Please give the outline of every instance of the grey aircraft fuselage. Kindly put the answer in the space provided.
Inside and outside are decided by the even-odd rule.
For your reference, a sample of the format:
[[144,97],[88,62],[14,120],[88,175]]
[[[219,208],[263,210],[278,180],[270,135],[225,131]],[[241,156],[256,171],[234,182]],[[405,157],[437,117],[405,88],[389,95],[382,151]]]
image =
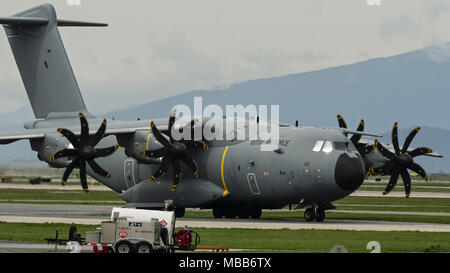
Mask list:
[[[88,167],[87,172],[92,177],[121,194],[122,198],[134,207],[163,207],[166,200],[174,200],[179,207],[238,207],[245,206],[276,209],[289,204],[297,204],[303,206],[320,203],[329,203],[347,196],[356,190],[362,183],[365,170],[363,160],[355,148],[336,149],[335,144],[342,143],[353,147],[341,129],[335,128],[309,127],[279,126],[280,139],[277,144],[278,148],[271,151],[261,151],[261,145],[267,142],[260,140],[217,140],[207,141],[209,149],[190,149],[190,155],[197,161],[200,179],[194,179],[192,171],[182,164],[182,178],[179,189],[174,192],[170,191],[172,173],[171,169],[154,182],[148,179],[159,166],[155,164],[140,164],[135,158],[127,156],[123,147],[108,157],[96,159],[99,164],[111,173],[110,178],[100,176]],[[145,144],[147,151],[155,145],[148,121],[136,121],[135,127],[148,125],[148,129],[143,131],[148,137]],[[201,181],[212,182],[216,186],[204,195],[216,195],[209,198],[199,198]],[[328,141],[333,145],[331,151],[312,151],[318,140]],[[106,137],[99,143],[98,147],[106,147],[116,144],[119,139],[111,135]],[[60,139],[59,150],[70,145],[67,140],[55,132],[54,137]],[[60,124],[48,122],[34,124],[34,128],[47,127],[56,128]],[[88,119],[92,129],[102,121],[97,119]],[[187,192],[185,184],[190,184],[189,188],[199,187],[195,192]],[[155,122],[163,125],[167,120],[161,119]],[[120,123],[120,121],[109,120],[108,124]],[[61,167],[68,164],[61,159]],[[69,126],[66,120],[61,126]],[[129,126],[133,126],[132,122],[124,122]],[[75,119],[73,126],[77,126]]]

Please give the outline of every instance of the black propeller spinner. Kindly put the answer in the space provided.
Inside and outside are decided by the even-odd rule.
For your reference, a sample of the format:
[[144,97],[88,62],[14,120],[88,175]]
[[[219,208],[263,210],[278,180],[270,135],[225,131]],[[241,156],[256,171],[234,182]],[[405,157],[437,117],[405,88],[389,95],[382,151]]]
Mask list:
[[[195,179],[199,177],[197,162],[188,154],[188,147],[202,145],[203,149],[207,151],[208,147],[203,141],[189,140],[182,139],[178,141],[173,138],[172,133],[172,127],[175,122],[176,110],[174,110],[170,116],[168,124],[168,139],[160,132],[153,121],[151,121],[151,129],[155,138],[164,147],[154,150],[143,150],[140,152],[152,158],[162,158],[160,167],[158,168],[150,178],[150,180],[155,180],[167,171],[170,165],[172,166],[173,174],[173,182],[172,191],[175,191],[177,187],[182,175],[180,162],[183,162],[193,171]],[[192,121],[189,125],[192,131],[194,124]],[[186,125],[183,129],[184,130],[188,129]]]
[[79,137],[69,130],[61,128],[56,131],[61,134],[69,140],[73,147],[73,149],[64,149],[54,154],[50,159],[50,162],[62,157],[69,157],[73,158],[72,162],[67,166],[62,179],[63,186],[67,184],[67,180],[74,168],[80,168],[80,180],[82,188],[85,192],[89,192],[86,175],[86,161],[94,172],[104,177],[111,177],[111,174],[106,171],[96,163],[95,158],[109,156],[117,150],[119,146],[118,144],[109,148],[96,149],[95,147],[103,137],[106,129],[107,122],[105,118],[95,135],[89,137],[89,126],[87,120],[83,114],[79,112],[79,116],[81,125],[81,133]]
[[375,169],[375,172],[380,173],[384,173],[389,172],[391,175],[389,182],[382,195],[388,194],[395,186],[398,180],[399,176],[401,176],[404,184],[406,198],[410,197],[411,187],[411,179],[407,169],[409,169],[415,172],[425,179],[425,181],[430,181],[424,169],[419,165],[414,162],[413,158],[422,155],[433,152],[432,150],[426,147],[419,147],[410,152],[407,151],[409,146],[416,134],[420,131],[421,127],[418,127],[411,131],[405,140],[403,147],[400,150],[398,139],[398,123],[395,121],[392,132],[392,142],[394,149],[394,153],[385,148],[382,144],[378,143],[377,147],[383,156],[391,160],[391,161],[382,167]]

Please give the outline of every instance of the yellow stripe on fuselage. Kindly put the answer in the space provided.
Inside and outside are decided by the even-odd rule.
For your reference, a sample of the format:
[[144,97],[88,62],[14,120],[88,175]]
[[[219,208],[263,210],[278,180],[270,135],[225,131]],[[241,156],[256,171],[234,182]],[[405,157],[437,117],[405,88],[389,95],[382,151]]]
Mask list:
[[222,181],[225,191],[223,193],[223,197],[227,196],[228,195],[228,191],[224,177],[224,163],[227,151],[228,151],[229,146],[226,146],[225,150],[224,151],[222,156],[221,167],[221,177]]

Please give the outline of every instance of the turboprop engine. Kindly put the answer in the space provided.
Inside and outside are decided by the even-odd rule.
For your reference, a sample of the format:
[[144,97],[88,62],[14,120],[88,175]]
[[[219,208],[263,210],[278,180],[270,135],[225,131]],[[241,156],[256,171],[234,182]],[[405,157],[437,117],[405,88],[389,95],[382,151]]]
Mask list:
[[139,130],[134,133],[132,137],[127,136],[122,138],[118,136],[118,139],[120,146],[125,147],[125,152],[127,156],[135,158],[139,163],[145,164],[149,164],[160,163],[160,160],[150,157],[146,155],[141,151],[150,151],[160,149],[164,146],[158,142],[157,142],[151,130]]
[[50,167],[61,168],[67,165],[71,161],[66,158],[60,158],[53,161],[51,160],[53,155],[60,150],[65,149],[70,147],[70,143],[65,137],[55,133],[56,134],[46,134],[44,138],[37,140],[32,140],[31,145],[33,150],[38,152],[37,156],[40,160],[48,163]]

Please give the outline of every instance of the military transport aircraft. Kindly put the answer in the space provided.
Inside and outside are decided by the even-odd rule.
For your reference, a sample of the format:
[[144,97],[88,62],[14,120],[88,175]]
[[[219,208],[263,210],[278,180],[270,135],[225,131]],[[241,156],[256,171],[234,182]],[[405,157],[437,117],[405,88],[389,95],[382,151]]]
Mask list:
[[[0,132],[0,144],[7,144],[21,140],[29,140],[32,150],[37,152],[38,158],[55,168],[66,168],[62,181],[64,185],[74,168],[79,169],[82,188],[88,192],[86,173],[121,195],[128,207],[149,208],[174,208],[178,217],[184,215],[185,207],[212,208],[214,217],[260,218],[262,209],[279,209],[292,204],[305,209],[306,221],[324,221],[326,210],[334,208],[331,202],[345,197],[358,189],[367,173],[391,174],[391,179],[384,193],[390,192],[401,175],[405,185],[407,198],[410,193],[411,185],[407,169],[411,169],[427,180],[426,172],[412,160],[417,155],[440,156],[427,148],[408,149],[417,129],[410,134],[401,148],[397,143],[397,123],[393,130],[393,148],[374,140],[362,140],[361,135],[378,136],[363,131],[363,121],[355,132],[348,129],[342,117],[338,117],[340,128],[305,127],[279,124],[253,117],[238,118],[223,117],[224,125],[231,119],[237,131],[246,129],[249,125],[264,123],[279,131],[279,139],[270,140],[238,139],[225,137],[209,140],[202,138],[174,138],[174,132],[190,132],[207,129],[219,135],[225,132],[209,121],[223,119],[215,117],[193,117],[180,123],[174,110],[168,119],[125,121],[98,119],[87,111],[57,27],[77,26],[102,27],[106,24],[61,20],[57,18],[53,5],[45,4],[0,20],[5,30],[36,119],[24,124],[25,130]],[[260,146],[268,141],[276,146],[272,151],[262,151]]]

